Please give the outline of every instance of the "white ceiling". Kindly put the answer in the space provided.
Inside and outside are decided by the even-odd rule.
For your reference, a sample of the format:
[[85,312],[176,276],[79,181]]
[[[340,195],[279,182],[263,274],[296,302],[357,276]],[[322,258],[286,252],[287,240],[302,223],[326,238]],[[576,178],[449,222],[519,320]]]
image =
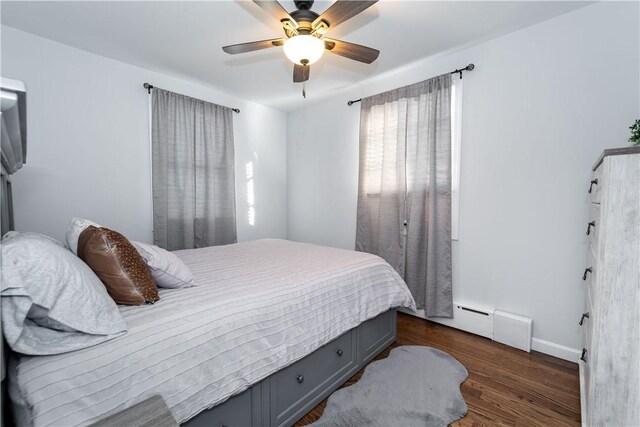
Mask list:
[[[278,22],[250,1],[210,1],[188,2],[158,1],[120,1],[110,2],[78,1],[60,2],[56,1],[26,2],[1,1],[1,23],[3,24],[118,60],[160,72],[210,85],[233,95],[284,110],[290,110],[305,103],[301,96],[301,85],[292,83],[292,64],[286,59],[281,47],[232,56],[220,50],[223,45],[280,37],[283,33]],[[570,1],[400,1],[382,0],[361,14],[342,24],[330,33],[330,37],[378,48],[381,52],[377,61],[369,66],[328,53],[311,69],[307,102],[316,100],[369,78],[434,54],[474,44],[557,16],[586,5],[591,2]],[[332,1],[317,1],[312,9],[319,13],[330,5]],[[281,2],[288,11],[296,9],[292,0]]]

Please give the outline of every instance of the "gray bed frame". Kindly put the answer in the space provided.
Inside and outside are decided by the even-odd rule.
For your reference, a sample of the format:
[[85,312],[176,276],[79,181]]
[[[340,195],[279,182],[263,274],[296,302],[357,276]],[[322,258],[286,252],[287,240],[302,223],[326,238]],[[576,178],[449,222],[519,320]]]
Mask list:
[[[291,426],[343,384],[360,369],[395,341],[396,337],[396,309],[392,309],[355,327],[312,353],[255,384],[245,391],[210,409],[204,411],[182,425],[190,427],[242,426]],[[2,335],[2,328],[0,328],[0,388],[1,392],[0,409],[0,427],[9,427],[14,425],[11,413],[7,390],[6,374],[8,369],[7,362],[9,350]],[[3,226],[3,231],[13,229],[11,203],[2,203],[0,221]],[[11,197],[6,187],[2,188],[4,195]]]
[[[396,309],[392,309],[357,326],[305,357],[264,379],[238,395],[233,396],[223,403],[202,412],[182,425],[189,427],[224,427],[291,426],[343,384],[360,369],[395,341],[396,337]],[[8,410],[10,405],[4,389],[2,399],[3,427],[14,425]],[[6,386],[6,381],[2,381],[3,390]],[[5,369],[6,359],[1,362]]]
[[396,309],[392,309],[373,318],[350,330],[307,356],[275,373],[241,393],[232,397],[223,403],[199,414],[182,425],[189,427],[226,427],[291,426],[343,384],[365,365],[395,341],[396,337]]

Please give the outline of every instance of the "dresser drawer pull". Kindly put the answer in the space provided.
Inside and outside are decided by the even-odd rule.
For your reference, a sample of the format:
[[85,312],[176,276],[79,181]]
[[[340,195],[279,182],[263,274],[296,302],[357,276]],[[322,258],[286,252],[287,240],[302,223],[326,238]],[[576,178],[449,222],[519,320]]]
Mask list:
[[590,194],[592,193],[592,189],[594,185],[598,185],[598,179],[596,178],[590,182],[590,186],[588,192]]
[[592,273],[592,267],[587,267],[589,268],[585,268],[584,273],[582,277],[582,280],[585,281],[587,280],[587,277],[588,273]]
[[595,221],[590,221],[588,224],[587,230],[586,233],[588,235],[590,235],[591,229],[591,227],[594,227],[595,229],[596,223]]
[[582,353],[580,357],[580,361],[581,360],[586,363],[588,361],[586,360],[587,350],[584,348],[583,347]]
[[338,349],[336,352],[336,353],[340,358],[343,354],[343,350],[342,349]]
[[303,383],[304,381],[304,376],[302,375],[298,375],[297,378],[296,377],[298,383]]
[[585,319],[589,319],[589,313],[587,312],[588,313],[583,313],[580,320],[579,325],[582,326],[584,322]]

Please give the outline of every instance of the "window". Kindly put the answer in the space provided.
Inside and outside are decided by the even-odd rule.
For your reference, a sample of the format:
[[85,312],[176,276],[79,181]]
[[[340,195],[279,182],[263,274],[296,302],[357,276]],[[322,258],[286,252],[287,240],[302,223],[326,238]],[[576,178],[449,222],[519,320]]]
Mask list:
[[[373,170],[387,170],[382,175],[384,179],[380,180],[380,174],[364,174],[364,187],[369,198],[380,198],[383,193],[388,195],[393,193],[393,189],[398,188],[398,180],[402,179],[399,175],[405,172],[397,170],[395,153],[384,152],[384,149],[394,151],[395,144],[384,145],[384,140],[397,138],[395,131],[398,124],[392,119],[398,115],[399,102],[391,102],[386,104],[372,106],[368,117],[367,128],[370,138],[378,140],[377,144],[368,144],[365,165],[360,166]],[[451,159],[452,163],[451,196],[451,205],[452,223],[451,236],[452,240],[459,240],[460,177],[462,124],[462,108],[463,80],[455,73],[452,77],[451,102]],[[389,159],[387,164],[382,164],[385,156]],[[385,125],[393,131],[385,133]]]
[[234,150],[231,109],[154,87],[152,94],[151,134],[152,186],[154,225],[154,244],[170,250],[211,246],[236,242]]
[[459,240],[459,220],[460,198],[460,175],[461,153],[462,121],[462,106],[463,80],[455,73],[452,78],[451,107],[451,134],[452,142],[451,146],[452,152],[452,201],[452,231],[452,240]]

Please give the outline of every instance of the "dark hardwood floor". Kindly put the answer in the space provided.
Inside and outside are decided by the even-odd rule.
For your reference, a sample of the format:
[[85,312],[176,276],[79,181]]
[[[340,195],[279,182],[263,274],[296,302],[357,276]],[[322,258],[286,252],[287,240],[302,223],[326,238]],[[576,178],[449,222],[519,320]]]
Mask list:
[[[463,364],[469,372],[469,378],[460,386],[469,410],[466,416],[451,425],[456,426],[580,426],[580,409],[578,365],[537,352],[527,353],[475,335],[404,314],[398,312],[398,338],[393,345],[378,356],[376,360],[387,357],[392,348],[403,345],[421,345],[434,347],[447,352]],[[302,426],[317,420],[322,413],[326,404],[326,399],[299,421],[295,426]],[[354,384],[362,375],[363,369],[353,376],[343,387]]]

